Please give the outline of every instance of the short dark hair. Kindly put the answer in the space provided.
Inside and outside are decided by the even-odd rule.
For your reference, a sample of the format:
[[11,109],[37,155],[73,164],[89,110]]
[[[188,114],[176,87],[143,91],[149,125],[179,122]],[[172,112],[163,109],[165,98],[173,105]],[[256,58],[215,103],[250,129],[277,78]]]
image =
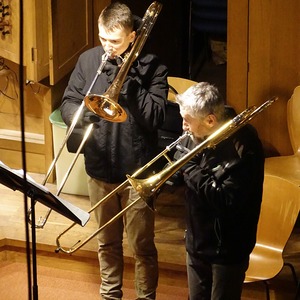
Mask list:
[[113,31],[120,28],[130,31],[134,30],[133,29],[134,22],[134,18],[132,13],[130,9],[126,4],[119,2],[112,2],[111,4],[104,8],[100,15],[98,20],[98,24],[103,26],[109,31]]

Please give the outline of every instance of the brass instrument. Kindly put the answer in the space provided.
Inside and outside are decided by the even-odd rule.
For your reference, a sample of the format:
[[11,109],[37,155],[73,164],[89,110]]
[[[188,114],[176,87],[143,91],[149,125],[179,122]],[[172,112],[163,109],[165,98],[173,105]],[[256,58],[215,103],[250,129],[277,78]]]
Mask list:
[[142,199],[146,199],[154,194],[162,185],[169,178],[180,169],[197,154],[206,149],[215,147],[219,143],[230,136],[239,129],[250,121],[257,114],[277,100],[277,98],[273,97],[257,108],[253,106],[245,110],[234,118],[230,120],[224,124],[201,143],[199,144],[193,149],[178,160],[174,162],[168,166],[160,172],[146,179],[137,179],[131,176],[127,175],[128,180],[138,193]]
[[126,55],[119,71],[111,85],[103,95],[89,94],[84,99],[86,107],[94,113],[107,120],[113,122],[124,122],[127,118],[127,114],[123,108],[118,104],[118,100],[120,92],[126,78],[128,72],[133,62],[137,58],[143,47],[161,10],[162,6],[159,2],[155,1],[148,7],[142,20],[142,25],[138,31],[138,35],[128,55]]
[[[125,181],[91,208],[89,212],[90,213],[121,190],[123,190],[130,185],[136,189],[140,196],[139,198],[126,207],[106,223],[84,240],[76,243],[71,248],[67,249],[62,248],[60,242],[60,238],[76,225],[76,223],[71,224],[68,228],[58,235],[56,241],[57,247],[56,252],[62,251],[62,252],[70,254],[78,250],[98,234],[102,230],[121,216],[140,199],[144,200],[148,205],[152,198],[160,187],[175,173],[197,154],[207,148],[215,147],[219,143],[230,136],[253,119],[253,117],[277,100],[277,97],[273,97],[257,108],[255,106],[248,108],[231,120],[227,122],[196,147],[190,151],[177,161],[173,162],[170,159],[167,155],[168,152],[180,143],[184,139],[191,135],[187,132],[179,138],[144,166],[138,170],[131,176],[127,175],[127,180]],[[137,179],[137,176],[146,170],[161,157],[165,157],[170,162],[168,166],[158,173],[146,179]]]
[[[138,56],[148,37],[161,10],[162,6],[159,2],[155,1],[148,7],[142,20],[142,23],[138,31],[138,35],[133,45],[129,54],[125,57],[122,65],[115,79],[104,95],[91,94],[91,90],[95,84],[98,77],[101,74],[106,63],[111,54],[110,52],[104,53],[102,57],[102,61],[98,69],[94,79],[81,104],[75,114],[71,124],[67,132],[63,142],[49,168],[42,184],[45,185],[49,178],[61,154],[63,149],[71,135],[85,106],[94,113],[107,120],[113,122],[122,122],[126,120],[127,116],[125,111],[117,102],[122,87],[132,63]],[[67,179],[79,156],[80,152],[84,145],[92,129],[92,123],[87,129],[83,139],[67,172],[62,181],[61,185],[58,190],[57,196],[58,196],[66,182]],[[50,208],[45,216],[41,216],[36,224],[36,228],[43,228],[47,221],[52,210]],[[32,209],[31,207],[27,213],[29,223],[32,223],[31,219]]]

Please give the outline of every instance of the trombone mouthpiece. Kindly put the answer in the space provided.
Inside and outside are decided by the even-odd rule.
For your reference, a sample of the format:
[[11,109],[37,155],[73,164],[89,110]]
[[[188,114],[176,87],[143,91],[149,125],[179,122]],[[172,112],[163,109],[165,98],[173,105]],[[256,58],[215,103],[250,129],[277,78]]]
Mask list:
[[102,56],[102,62],[106,62],[110,56],[111,54],[111,52],[105,52]]

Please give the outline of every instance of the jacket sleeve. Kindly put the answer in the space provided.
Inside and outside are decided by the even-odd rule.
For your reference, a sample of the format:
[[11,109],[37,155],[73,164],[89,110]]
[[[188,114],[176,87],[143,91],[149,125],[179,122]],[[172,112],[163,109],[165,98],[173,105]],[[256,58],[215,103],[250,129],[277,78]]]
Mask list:
[[97,69],[100,65],[101,61],[101,55],[103,54],[103,50],[99,47],[95,47],[81,54],[69,79],[68,84],[63,95],[62,100],[61,108],[62,117],[65,123],[69,126],[71,123],[73,117],[76,112],[81,104],[91,85],[97,73]]
[[80,68],[80,62],[78,61],[73,72],[72,73],[69,80],[67,88],[65,90],[64,94],[62,98],[62,103],[60,108],[63,120],[68,125],[66,126],[70,126],[73,117],[76,112],[84,99],[83,88],[85,84],[85,80],[84,79],[81,75]]
[[156,56],[152,55],[146,55],[139,60],[133,63],[121,91],[122,96],[129,110],[137,123],[148,131],[154,131],[163,123],[165,116],[165,108],[168,90],[167,75],[167,68],[161,64]]
[[218,215],[228,215],[233,217],[243,209],[247,208],[249,201],[255,201],[255,196],[261,197],[261,193],[263,176],[263,158],[260,153],[239,144],[230,145],[230,143],[226,143],[226,147],[222,147],[218,150],[211,150],[209,154],[204,153],[202,159],[194,162],[194,164],[190,164],[189,168],[185,170],[184,176],[187,186],[197,194],[199,202],[204,201]]

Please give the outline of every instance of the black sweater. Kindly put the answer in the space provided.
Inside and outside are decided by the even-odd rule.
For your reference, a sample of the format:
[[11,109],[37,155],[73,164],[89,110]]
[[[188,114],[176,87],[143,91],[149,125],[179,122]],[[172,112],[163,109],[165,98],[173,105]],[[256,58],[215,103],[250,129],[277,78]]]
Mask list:
[[[127,174],[131,174],[146,163],[155,154],[157,145],[157,129],[164,120],[166,99],[168,90],[167,77],[167,68],[161,64],[158,58],[153,55],[141,53],[131,66],[121,91],[118,102],[125,110],[128,116],[126,121],[121,123],[114,123],[101,119],[95,124],[91,135],[85,145],[84,150],[86,171],[89,176],[109,182],[114,183],[122,182]],[[80,57],[74,70],[71,75],[69,82],[64,94],[61,107],[62,117],[66,124],[70,125],[74,114],[83,100],[91,86],[102,60],[103,48],[99,46],[84,52]],[[112,82],[114,78],[106,67],[98,77],[91,90],[92,94],[103,95]],[[107,66],[115,64],[115,60],[107,62]]]

